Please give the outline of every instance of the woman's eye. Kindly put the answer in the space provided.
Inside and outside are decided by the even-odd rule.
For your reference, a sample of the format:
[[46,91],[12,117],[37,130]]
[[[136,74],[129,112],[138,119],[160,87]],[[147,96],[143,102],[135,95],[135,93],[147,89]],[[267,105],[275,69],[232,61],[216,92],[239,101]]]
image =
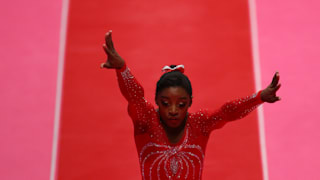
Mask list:
[[186,106],[186,104],[184,103],[182,103],[178,105],[180,106],[178,107],[182,108]]
[[170,104],[167,102],[161,102],[163,106],[168,106]]

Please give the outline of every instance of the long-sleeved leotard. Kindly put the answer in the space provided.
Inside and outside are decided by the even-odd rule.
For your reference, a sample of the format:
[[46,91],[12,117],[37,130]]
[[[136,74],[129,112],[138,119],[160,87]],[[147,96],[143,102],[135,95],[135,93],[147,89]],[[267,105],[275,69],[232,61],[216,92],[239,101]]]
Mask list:
[[161,123],[159,115],[153,105],[146,101],[144,97],[144,91],[142,87],[131,73],[126,65],[122,68],[117,70],[117,75],[120,88],[123,95],[128,102],[128,112],[133,121],[135,142],[139,157],[142,179],[201,179],[204,159],[207,142],[211,131],[215,129],[220,128],[227,122],[244,117],[262,103],[260,96],[260,92],[247,97],[231,101],[222,106],[219,110],[212,112],[205,110],[200,110],[195,113],[189,113],[187,119],[186,126],[183,138],[176,144],[171,144],[168,139]]

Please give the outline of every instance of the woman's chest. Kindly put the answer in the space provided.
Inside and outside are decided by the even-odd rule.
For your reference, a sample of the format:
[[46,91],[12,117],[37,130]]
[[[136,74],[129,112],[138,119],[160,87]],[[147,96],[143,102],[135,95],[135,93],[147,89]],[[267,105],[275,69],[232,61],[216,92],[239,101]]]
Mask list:
[[137,145],[139,158],[140,163],[141,167],[142,176],[148,179],[151,177],[155,177],[169,179],[174,178],[172,179],[183,177],[185,180],[185,177],[195,179],[199,179],[202,169],[204,157],[204,153],[205,145],[204,141],[199,140],[199,141],[192,140],[192,129],[188,126],[187,126],[183,137],[180,142],[174,145],[170,144],[167,137],[165,137],[166,133],[162,130],[152,132],[144,137],[144,139],[148,138],[150,140],[143,144]]

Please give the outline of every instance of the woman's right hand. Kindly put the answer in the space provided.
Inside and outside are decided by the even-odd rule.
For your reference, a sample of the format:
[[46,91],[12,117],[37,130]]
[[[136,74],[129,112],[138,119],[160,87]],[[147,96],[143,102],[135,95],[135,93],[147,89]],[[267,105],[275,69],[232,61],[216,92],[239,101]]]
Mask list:
[[105,52],[107,55],[107,60],[104,64],[103,62],[100,67],[102,68],[115,69],[120,69],[124,66],[125,62],[119,55],[116,51],[113,44],[111,35],[112,31],[111,30],[107,32],[105,36],[105,44],[103,44],[103,48]]

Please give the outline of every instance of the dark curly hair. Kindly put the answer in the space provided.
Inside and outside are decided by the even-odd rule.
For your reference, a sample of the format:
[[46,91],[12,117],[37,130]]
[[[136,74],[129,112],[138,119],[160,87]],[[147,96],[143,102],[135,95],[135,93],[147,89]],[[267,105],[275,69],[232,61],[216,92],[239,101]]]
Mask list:
[[[186,90],[186,91],[190,97],[192,104],[192,88],[191,83],[188,77],[179,71],[171,71],[173,72],[168,72],[163,74],[158,81],[156,87],[156,93],[155,98],[157,98],[158,94],[164,89],[170,87],[181,87]],[[172,68],[176,67],[176,65],[170,65],[171,69]]]

